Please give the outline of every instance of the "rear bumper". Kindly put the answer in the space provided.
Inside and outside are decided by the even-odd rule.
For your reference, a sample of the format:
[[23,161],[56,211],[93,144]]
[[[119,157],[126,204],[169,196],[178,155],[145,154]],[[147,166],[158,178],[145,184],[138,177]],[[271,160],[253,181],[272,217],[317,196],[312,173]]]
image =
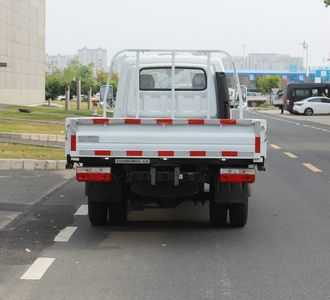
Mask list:
[[[129,163],[129,159],[125,159],[128,163],[122,164],[115,163],[117,158],[89,157],[81,157],[77,159],[76,158],[72,159],[70,155],[67,155],[67,160],[66,169],[72,169],[76,163],[77,164],[85,166],[95,166],[104,167],[119,166],[126,167],[139,165],[162,166],[169,166],[192,165],[208,166],[231,167],[246,167],[252,165],[259,167],[264,167],[265,163],[265,158],[261,157],[260,161],[255,161],[252,159],[229,159],[199,158],[153,158],[147,159],[148,163],[140,164],[133,163]],[[134,158],[131,159],[134,160]]]

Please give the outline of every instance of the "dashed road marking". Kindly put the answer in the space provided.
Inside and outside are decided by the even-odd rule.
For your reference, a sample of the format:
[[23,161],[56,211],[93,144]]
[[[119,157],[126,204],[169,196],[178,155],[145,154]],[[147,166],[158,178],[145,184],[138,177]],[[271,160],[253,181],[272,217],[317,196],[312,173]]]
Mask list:
[[78,228],[75,226],[68,226],[61,230],[54,239],[54,242],[68,242],[71,237],[76,230]]
[[310,170],[315,173],[322,173],[322,170],[321,170],[315,166],[309,163],[303,163],[304,166]]
[[42,257],[44,258],[37,258],[34,262],[29,268],[23,275],[20,279],[25,280],[40,280],[44,274],[51,265],[55,260],[55,258],[48,258]]
[[290,152],[284,152],[284,154],[291,158],[298,158],[296,155]]
[[76,211],[74,215],[87,215],[88,213],[88,205],[81,205],[77,211]]
[[274,144],[270,144],[271,147],[278,150],[282,148],[281,147],[277,145]]
[[[275,117],[266,113],[254,112],[250,111],[249,112],[251,113],[260,114],[265,116],[265,113],[267,116],[267,118],[284,122],[299,126],[303,126],[312,129],[314,129],[329,133],[330,133],[330,130],[325,129],[318,127],[310,125],[297,122],[291,121],[288,120],[283,118]],[[328,124],[324,124],[322,125],[326,125]]]

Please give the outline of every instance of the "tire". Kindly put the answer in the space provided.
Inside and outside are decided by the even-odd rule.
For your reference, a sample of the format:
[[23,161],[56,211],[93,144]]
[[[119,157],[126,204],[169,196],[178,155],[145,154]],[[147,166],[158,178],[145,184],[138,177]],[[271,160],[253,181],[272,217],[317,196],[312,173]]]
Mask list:
[[257,107],[258,106],[257,103],[258,102],[252,101],[251,104],[252,107]]
[[89,219],[91,224],[95,226],[105,225],[107,221],[107,213],[108,209],[107,204],[106,202],[101,202],[93,201],[93,198],[92,200],[90,195],[88,198],[88,213]]
[[114,203],[109,205],[109,223],[112,225],[122,225],[126,223],[127,219],[127,207],[126,200],[122,199],[123,200],[119,203]]
[[214,226],[218,227],[222,227],[226,226],[227,220],[227,206],[226,204],[218,203],[213,203],[215,202],[211,200],[209,204],[209,220],[211,225]]
[[245,226],[247,221],[248,213],[248,203],[236,203],[230,205],[229,210],[230,226],[234,228],[240,228]]
[[313,115],[314,111],[313,113],[313,109],[309,108],[306,108],[304,112],[304,113],[306,116],[310,116]]

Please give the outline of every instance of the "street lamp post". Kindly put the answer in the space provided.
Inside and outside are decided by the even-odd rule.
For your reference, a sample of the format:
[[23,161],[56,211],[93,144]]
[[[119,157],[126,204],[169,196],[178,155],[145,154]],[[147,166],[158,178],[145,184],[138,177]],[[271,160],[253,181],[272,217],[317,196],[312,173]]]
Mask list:
[[247,43],[242,45],[243,53],[243,68],[246,69],[246,56],[245,58],[246,54],[246,47],[250,44]]
[[302,45],[303,53],[303,60],[306,56],[306,76],[309,77],[309,68],[310,70],[309,61],[309,44],[311,43],[315,43],[314,41],[312,42],[308,42],[305,40],[300,44]]

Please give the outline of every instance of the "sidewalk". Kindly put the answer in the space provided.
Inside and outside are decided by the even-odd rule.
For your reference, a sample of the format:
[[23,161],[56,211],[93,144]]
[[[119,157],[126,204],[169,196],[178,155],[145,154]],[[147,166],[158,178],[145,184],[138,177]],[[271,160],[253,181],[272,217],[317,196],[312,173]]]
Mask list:
[[4,132],[0,132],[0,138],[13,139],[31,140],[33,141],[52,142],[59,142],[64,143],[65,141],[65,136],[63,135],[55,135],[45,134],[25,133],[16,133]]

